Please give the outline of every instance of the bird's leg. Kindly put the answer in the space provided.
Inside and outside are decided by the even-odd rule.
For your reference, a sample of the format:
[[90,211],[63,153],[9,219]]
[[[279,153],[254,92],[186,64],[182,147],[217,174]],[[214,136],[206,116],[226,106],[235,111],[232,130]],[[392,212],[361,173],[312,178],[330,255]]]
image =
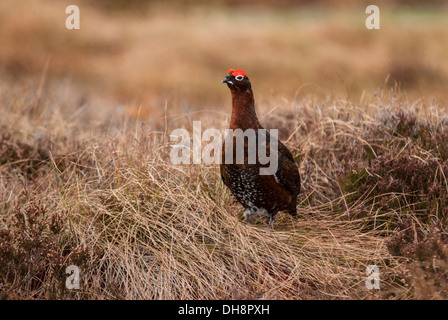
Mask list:
[[244,213],[243,216],[244,214],[244,223],[249,223],[247,224],[251,223],[252,217],[253,219],[253,213],[249,210],[251,209],[247,209]]
[[270,213],[267,219],[267,222],[270,229],[272,230],[274,229],[275,215],[271,214]]

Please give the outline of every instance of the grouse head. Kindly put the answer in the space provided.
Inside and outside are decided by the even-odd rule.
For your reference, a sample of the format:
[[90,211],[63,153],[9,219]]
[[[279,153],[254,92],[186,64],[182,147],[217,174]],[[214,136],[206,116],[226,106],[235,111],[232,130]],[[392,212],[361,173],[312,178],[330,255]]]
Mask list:
[[246,75],[244,71],[240,69],[234,70],[236,69],[230,69],[227,73],[227,75],[222,79],[222,83],[226,83],[228,87],[232,90],[241,91],[245,91],[251,88],[251,84],[248,77]]

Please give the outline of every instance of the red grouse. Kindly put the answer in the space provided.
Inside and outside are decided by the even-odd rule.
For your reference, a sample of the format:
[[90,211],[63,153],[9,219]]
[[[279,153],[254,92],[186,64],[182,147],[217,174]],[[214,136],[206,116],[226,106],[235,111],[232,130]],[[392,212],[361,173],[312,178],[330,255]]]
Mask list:
[[[273,130],[270,135],[261,125],[256,114],[253,94],[250,81],[243,70],[230,69],[222,80],[230,89],[232,97],[232,111],[229,129],[233,131],[232,144],[223,143],[222,160],[220,167],[223,182],[246,210],[244,214],[245,222],[249,223],[254,215],[263,215],[267,217],[268,224],[272,229],[276,215],[280,211],[286,211],[292,215],[296,215],[296,205],[297,197],[300,191],[300,175],[296,164],[290,151],[279,141],[274,137]],[[255,161],[250,161],[251,152],[250,143],[254,144],[254,140],[244,139],[250,135],[245,132],[255,133],[256,147],[264,146],[264,153],[268,156],[275,156],[277,166],[271,174],[261,174],[259,169],[268,167],[270,165],[262,162],[258,156]],[[237,135],[235,132],[243,133],[244,148],[238,148]],[[245,152],[238,162],[238,152]],[[260,155],[259,147],[256,152]]]

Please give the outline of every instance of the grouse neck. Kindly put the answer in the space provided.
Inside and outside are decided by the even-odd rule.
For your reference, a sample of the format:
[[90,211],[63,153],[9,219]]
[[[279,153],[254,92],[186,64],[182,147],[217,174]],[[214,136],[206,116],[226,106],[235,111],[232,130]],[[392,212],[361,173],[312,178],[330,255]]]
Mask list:
[[231,90],[232,96],[232,111],[230,125],[230,129],[237,129],[239,128],[243,130],[251,128],[256,129],[262,127],[258,119],[255,111],[255,107],[253,93],[250,88],[244,91]]

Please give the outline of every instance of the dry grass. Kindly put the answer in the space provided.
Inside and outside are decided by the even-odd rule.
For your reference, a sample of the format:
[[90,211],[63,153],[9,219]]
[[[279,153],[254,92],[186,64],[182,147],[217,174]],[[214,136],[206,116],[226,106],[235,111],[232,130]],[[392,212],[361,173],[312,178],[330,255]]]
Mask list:
[[[382,11],[384,29],[375,33],[364,30],[364,8],[329,9],[280,8],[272,11],[262,7],[184,7],[180,11],[158,3],[147,10],[122,12],[102,2],[95,6],[80,1],[82,13],[81,30],[69,33],[64,27],[66,2],[39,1],[0,2],[0,112],[0,297],[7,299],[314,299],[445,299],[448,295],[447,261],[448,170],[446,82],[448,75],[446,36],[446,9],[423,11]],[[242,224],[242,208],[223,185],[216,165],[174,166],[169,158],[169,133],[177,127],[192,131],[192,120],[201,120],[203,128],[226,128],[230,111],[228,92],[218,81],[229,67],[247,68],[254,86],[258,112],[266,128],[277,128],[299,164],[303,182],[297,217],[279,214],[274,231],[265,229],[261,219],[250,225]],[[81,290],[67,290],[65,268],[73,264],[81,267]],[[374,264],[380,268],[381,290],[366,290],[366,266]]]
[[[420,278],[406,277],[406,262],[413,257],[392,256],[387,247],[390,231],[381,224],[372,225],[372,221],[392,221],[412,215],[409,208],[377,207],[366,198],[351,202],[353,194],[344,192],[340,180],[347,154],[360,162],[367,149],[379,150],[395,146],[377,142],[388,137],[370,134],[379,127],[394,130],[393,118],[394,110],[409,110],[408,103],[397,96],[388,102],[372,103],[361,108],[346,101],[278,101],[277,106],[292,116],[277,118],[278,110],[269,109],[267,102],[259,105],[259,110],[265,110],[262,122],[277,125],[289,139],[288,143],[300,162],[304,183],[297,218],[280,215],[274,231],[266,230],[262,222],[251,225],[241,223],[242,208],[236,203],[222,183],[216,166],[174,166],[170,161],[168,135],[173,128],[189,126],[184,118],[170,117],[168,127],[149,128],[145,121],[134,122],[125,115],[95,114],[96,102],[80,99],[69,82],[44,86],[37,101],[36,86],[24,87],[11,86],[0,93],[3,115],[0,126],[2,138],[1,187],[0,192],[2,211],[0,254],[1,293],[4,298],[187,299],[337,299],[414,298],[420,282],[429,285]],[[65,266],[75,264],[81,267],[81,291],[65,290]],[[381,291],[368,291],[365,286],[366,265],[377,264],[381,271]],[[226,117],[203,117],[203,127],[225,128],[227,121]],[[434,117],[432,107],[417,114],[430,123],[442,125],[440,116]],[[371,210],[366,216],[352,214],[363,210]],[[430,293],[445,294],[432,286]],[[396,136],[397,143],[403,138]]]

